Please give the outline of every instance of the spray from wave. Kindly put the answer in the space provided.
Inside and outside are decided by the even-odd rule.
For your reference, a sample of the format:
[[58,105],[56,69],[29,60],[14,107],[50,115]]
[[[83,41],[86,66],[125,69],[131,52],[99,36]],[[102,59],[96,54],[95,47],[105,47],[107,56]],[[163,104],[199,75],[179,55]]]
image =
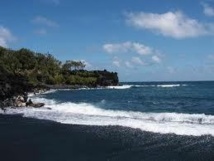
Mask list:
[[185,84],[161,84],[153,85],[155,84],[147,85],[140,85],[130,84],[132,85],[128,85],[114,86],[109,86],[106,88],[111,89],[125,89],[136,88],[140,88],[153,87],[166,88],[181,87],[188,86]]
[[110,126],[123,126],[133,128],[137,128],[146,131],[165,134],[172,133],[179,135],[192,135],[197,136],[206,135],[210,135],[214,136],[214,116],[210,115],[200,114],[193,114],[171,113],[148,113],[128,111],[110,110],[102,109],[95,106],[91,104],[85,103],[78,103],[80,104],[70,102],[62,103],[58,103],[54,100],[42,98],[33,98],[33,101],[45,102],[46,106],[38,109],[34,108],[10,109],[6,110],[6,114],[21,114],[26,117],[49,120],[55,121],[60,123],[69,124],[87,125]]

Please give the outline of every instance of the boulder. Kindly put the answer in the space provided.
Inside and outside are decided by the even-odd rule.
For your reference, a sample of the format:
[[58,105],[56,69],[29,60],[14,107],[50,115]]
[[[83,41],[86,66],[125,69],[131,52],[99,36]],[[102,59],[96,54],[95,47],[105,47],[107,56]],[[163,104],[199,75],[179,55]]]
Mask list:
[[16,107],[26,107],[26,102],[18,101],[16,101],[15,104]]
[[35,108],[39,108],[44,106],[46,104],[42,103],[33,103],[31,106]]
[[33,103],[30,98],[26,103],[26,106],[28,106],[36,108],[42,107],[46,104],[42,103]]
[[14,106],[17,107],[26,107],[26,102],[24,96],[20,95],[18,95],[18,96],[14,98]]

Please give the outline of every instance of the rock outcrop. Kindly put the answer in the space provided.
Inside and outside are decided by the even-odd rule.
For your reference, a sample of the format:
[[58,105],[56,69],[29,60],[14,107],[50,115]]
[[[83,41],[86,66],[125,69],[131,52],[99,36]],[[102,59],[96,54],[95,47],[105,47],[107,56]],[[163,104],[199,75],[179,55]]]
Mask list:
[[102,86],[114,86],[118,85],[119,81],[118,76],[116,72],[110,72],[106,70],[102,70],[104,71],[94,71],[97,75],[98,79],[97,80],[97,85]]
[[8,98],[3,101],[1,101],[1,105],[0,108],[4,110],[5,111],[6,109],[4,108],[9,107],[17,108],[26,107],[30,107],[39,108],[44,106],[46,104],[42,103],[33,103],[31,99],[30,99],[25,95],[19,95],[17,96],[15,98],[15,96],[12,98]]
[[28,106],[37,108],[42,107],[46,104],[42,103],[33,103],[31,99],[27,99],[29,98],[25,95],[23,96],[19,96],[14,99],[14,106],[17,107],[28,107]]
[[27,79],[22,76],[17,75],[8,73],[7,71],[0,66],[0,106],[1,108],[8,107],[27,107],[25,106],[40,107],[45,105],[41,103],[33,103],[29,104],[27,94],[27,92],[33,92],[37,93],[37,91],[46,90],[46,87],[42,85],[34,86],[29,83]]

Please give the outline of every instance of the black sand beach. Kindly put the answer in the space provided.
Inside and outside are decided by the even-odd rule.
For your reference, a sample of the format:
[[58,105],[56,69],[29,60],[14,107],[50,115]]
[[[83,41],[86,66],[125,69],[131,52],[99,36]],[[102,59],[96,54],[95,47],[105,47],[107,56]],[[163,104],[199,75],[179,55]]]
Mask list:
[[195,137],[189,136],[165,135],[143,132],[140,130],[121,127],[110,127],[84,126],[68,125],[47,121],[24,118],[18,116],[0,115],[0,156],[2,161],[68,161],[72,160],[76,161],[97,160],[101,161],[104,160],[113,161],[119,160],[123,161],[125,160],[129,161],[148,160],[207,160],[214,160],[214,155],[213,151],[214,147],[214,138],[210,136]]

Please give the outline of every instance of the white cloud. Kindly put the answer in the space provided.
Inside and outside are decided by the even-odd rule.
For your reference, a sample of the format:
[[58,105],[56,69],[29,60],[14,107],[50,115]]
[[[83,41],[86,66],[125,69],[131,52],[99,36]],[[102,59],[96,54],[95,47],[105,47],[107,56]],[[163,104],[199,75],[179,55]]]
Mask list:
[[161,14],[153,13],[147,13],[143,12],[135,13],[131,13],[127,14],[127,22],[131,25],[138,28],[150,30],[156,33],[161,34],[165,36],[172,37],[177,39],[181,39],[186,38],[195,37],[208,34],[213,33],[212,25],[207,25],[199,22],[195,19],[192,19],[188,17],[178,10],[177,12],[169,12]]
[[128,51],[131,47],[131,43],[129,42],[123,42],[125,43],[111,44],[104,44],[103,47],[104,50],[109,53],[119,53],[128,52]]
[[14,40],[15,39],[11,32],[10,31],[10,30],[2,26],[0,26],[0,46],[7,47],[8,47],[8,43]]
[[131,62],[137,65],[147,65],[138,57],[132,57],[131,61],[133,61]]
[[104,44],[103,47],[104,51],[108,52],[106,53],[112,53],[110,54],[117,53],[123,53],[132,52],[142,55],[146,55],[151,54],[155,51],[153,49],[143,44],[142,44],[135,42],[123,42],[125,43],[109,44]]
[[[112,55],[109,56],[112,56],[112,65],[113,65],[119,68],[120,67],[132,68],[132,69],[137,67],[144,66],[149,66],[157,64],[160,64],[162,61],[162,59],[161,59],[163,55],[157,50],[153,49],[153,48],[137,42],[126,41],[128,42],[116,43],[112,43],[104,44],[102,47],[104,51]],[[125,53],[129,53],[125,55],[120,55]]]
[[208,16],[213,17],[214,15],[214,8],[213,8],[209,5],[205,3],[202,3],[203,8],[204,10],[203,11],[206,16]]
[[134,47],[132,47],[134,51],[136,51],[138,54],[143,55],[147,55],[152,53],[153,51],[154,50],[149,47],[145,45],[138,43],[133,43],[132,46]]
[[42,25],[44,26],[51,27],[58,27],[59,25],[55,22],[45,17],[41,16],[38,16],[36,17],[31,21],[35,24]]
[[161,63],[161,61],[162,61],[160,57],[156,55],[154,55],[153,57],[152,55],[152,60],[156,63]]
[[160,57],[161,56],[155,55],[151,56],[151,59],[144,59],[143,61],[141,57],[136,57],[136,56],[131,58],[131,59],[125,62],[125,66],[129,68],[132,68],[136,66],[136,65],[145,66],[151,66],[156,64],[160,64],[162,61]]

